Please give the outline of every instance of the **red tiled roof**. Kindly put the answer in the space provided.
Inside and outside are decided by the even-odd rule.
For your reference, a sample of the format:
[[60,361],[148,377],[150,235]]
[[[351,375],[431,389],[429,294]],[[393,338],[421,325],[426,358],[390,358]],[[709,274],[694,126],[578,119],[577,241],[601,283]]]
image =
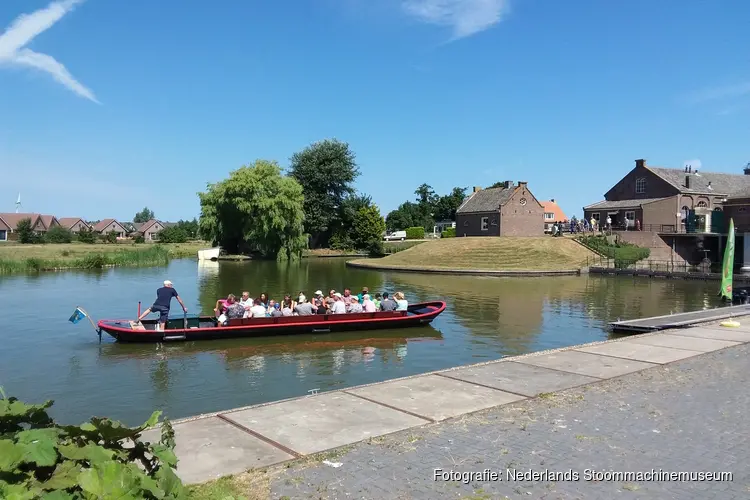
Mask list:
[[0,229],[11,230],[10,226],[5,222],[1,216],[0,217]]
[[152,219],[136,228],[137,232],[138,232],[145,235],[146,232],[154,225],[158,223],[161,224],[161,222],[155,219]]
[[110,224],[115,223],[121,227],[122,231],[127,232],[126,228],[123,227],[122,224],[114,219],[110,218],[102,220],[94,226],[94,231],[101,232],[105,230]]
[[51,215],[40,215],[42,222],[47,230],[55,223],[59,224],[58,220],[55,216]]
[[66,229],[70,229],[76,224],[80,221],[84,223],[84,224],[88,226],[88,224],[83,218],[75,217],[63,217],[58,219],[59,224]]
[[41,214],[31,213],[0,213],[0,219],[1,217],[11,230],[15,231],[18,223],[22,220],[27,218],[31,219],[32,227],[36,224]]
[[549,201],[542,201],[540,202],[543,207],[545,213],[554,213],[554,221],[563,221],[567,220],[567,217],[559,206],[553,199]]

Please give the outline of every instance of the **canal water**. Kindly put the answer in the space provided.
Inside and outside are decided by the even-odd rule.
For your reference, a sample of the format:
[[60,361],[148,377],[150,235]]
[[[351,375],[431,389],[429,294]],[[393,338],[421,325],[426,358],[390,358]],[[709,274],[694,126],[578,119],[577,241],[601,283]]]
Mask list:
[[[5,322],[0,334],[0,384],[8,394],[30,402],[54,399],[53,415],[65,423],[78,423],[95,415],[112,417],[134,425],[147,418],[154,409],[161,409],[172,419],[308,394],[312,390],[325,391],[535,351],[607,339],[606,325],[611,321],[717,306],[717,282],[690,281],[619,277],[488,278],[392,273],[346,268],[344,259],[321,258],[288,265],[269,262],[199,264],[194,260],[175,260],[166,268],[112,269],[95,272],[63,272],[0,278],[0,302]],[[309,298],[315,290],[369,287],[370,291],[403,291],[410,302],[443,299],[448,307],[430,326],[412,329],[154,345],[117,344],[105,334],[101,345],[91,325],[85,321],[75,325],[67,321],[78,304],[95,318],[135,318],[139,301],[147,308],[164,278],[171,280],[190,311],[210,314],[217,298],[248,289],[254,296],[266,291],[272,298],[304,291]]]

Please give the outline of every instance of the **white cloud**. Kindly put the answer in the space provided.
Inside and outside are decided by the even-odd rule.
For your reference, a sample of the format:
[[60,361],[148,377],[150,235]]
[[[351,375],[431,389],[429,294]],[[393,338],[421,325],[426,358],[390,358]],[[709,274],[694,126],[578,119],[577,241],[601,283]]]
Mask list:
[[47,72],[56,80],[78,95],[94,102],[99,103],[92,91],[76,80],[64,66],[49,55],[37,53],[25,47],[38,35],[51,27],[84,0],[63,0],[50,3],[46,8],[40,9],[30,14],[24,14],[18,17],[0,37],[0,64],[24,66]]
[[736,84],[711,88],[702,90],[694,93],[688,96],[688,100],[695,104],[710,101],[722,100],[741,97],[746,95],[750,95],[750,81],[749,81]]
[[403,0],[403,7],[407,13],[426,23],[451,27],[453,31],[453,40],[469,36],[485,30],[500,22],[509,9],[509,0]]

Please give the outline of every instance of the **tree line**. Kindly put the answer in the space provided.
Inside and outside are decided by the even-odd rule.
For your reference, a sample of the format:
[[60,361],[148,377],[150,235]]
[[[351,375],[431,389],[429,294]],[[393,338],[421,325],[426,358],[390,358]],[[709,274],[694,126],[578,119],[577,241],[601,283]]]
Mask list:
[[230,173],[228,179],[208,185],[206,191],[198,193],[201,206],[201,214],[198,222],[201,235],[231,253],[253,254],[260,257],[287,260],[299,258],[305,248],[328,248],[365,251],[376,255],[383,254],[382,237],[385,230],[385,221],[370,197],[355,190],[354,183],[360,174],[355,155],[348,143],[333,139],[325,139],[309,146],[291,156],[289,169],[285,173],[276,161],[259,159]]
[[413,227],[423,227],[428,233],[432,231],[437,221],[455,221],[456,212],[466,196],[467,188],[463,187],[454,187],[450,193],[441,196],[436,194],[433,188],[427,184],[422,184],[413,192],[416,196],[415,201],[407,201],[398,206],[398,208],[388,213],[385,222],[388,231],[404,230]]

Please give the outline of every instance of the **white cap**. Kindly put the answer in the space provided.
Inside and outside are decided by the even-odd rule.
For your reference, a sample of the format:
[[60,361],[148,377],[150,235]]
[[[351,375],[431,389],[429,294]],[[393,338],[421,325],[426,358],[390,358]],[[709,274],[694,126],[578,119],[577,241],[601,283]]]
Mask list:
[[317,290],[315,293],[316,296],[321,295],[323,294],[321,290]]
[[339,293],[335,293],[334,296],[338,298],[342,298],[342,295]]
[[164,286],[171,286],[172,284],[173,283],[169,280],[166,280],[163,282]]
[[300,294],[298,298],[298,302],[303,303],[306,301],[306,298],[304,294]]

